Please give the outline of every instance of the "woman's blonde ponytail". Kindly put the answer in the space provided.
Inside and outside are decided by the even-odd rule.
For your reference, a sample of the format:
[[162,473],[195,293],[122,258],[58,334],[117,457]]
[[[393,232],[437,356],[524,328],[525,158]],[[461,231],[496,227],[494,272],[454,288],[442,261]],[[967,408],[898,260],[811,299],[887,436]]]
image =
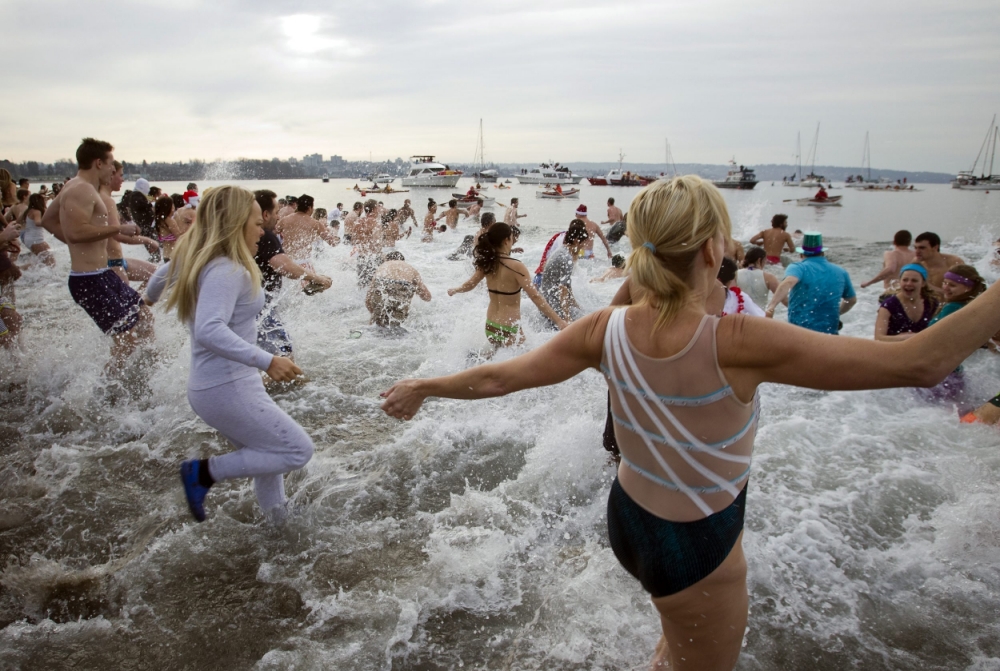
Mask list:
[[626,262],[637,304],[651,304],[660,312],[653,328],[657,329],[671,322],[692,296],[688,283],[694,260],[704,244],[721,232],[728,239],[731,227],[728,212],[720,193],[710,182],[693,175],[658,181],[643,189],[630,205],[628,235],[634,251]]

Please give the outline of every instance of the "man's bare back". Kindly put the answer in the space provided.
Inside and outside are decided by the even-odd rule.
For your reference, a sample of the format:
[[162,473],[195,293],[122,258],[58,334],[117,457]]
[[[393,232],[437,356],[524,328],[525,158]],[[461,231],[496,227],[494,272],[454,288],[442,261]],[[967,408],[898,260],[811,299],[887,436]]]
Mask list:
[[587,256],[592,256],[595,237],[599,238],[605,246],[607,251],[609,260],[612,256],[609,244],[606,238],[598,225],[587,217],[585,215],[582,219],[586,227],[588,237],[584,245],[584,249],[588,252]]
[[771,228],[760,232],[750,240],[751,244],[761,245],[764,249],[769,261],[776,259],[780,262],[780,256],[783,251],[795,252],[795,245],[791,236],[786,230],[779,228]]
[[901,249],[897,247],[892,250],[885,252],[883,256],[883,267],[888,270],[891,270],[892,277],[883,280],[885,290],[887,291],[893,288],[893,284],[899,276],[901,268],[910,262],[913,256],[912,250],[908,249]]
[[443,215],[445,222],[449,228],[453,229],[457,228],[458,219],[460,214],[462,214],[462,210],[455,208],[449,208]]
[[352,236],[352,240],[354,247],[358,254],[363,255],[379,254],[383,246],[383,237],[382,228],[377,217],[372,213],[359,218],[355,224]]
[[337,244],[329,239],[332,235],[325,226],[307,214],[298,211],[279,220],[276,226],[276,233],[281,236],[285,253],[297,262],[306,261],[312,258],[314,244],[321,238],[333,245]]
[[608,207],[607,211],[608,215],[608,221],[603,223],[615,224],[623,220],[623,211],[618,207],[614,205]]

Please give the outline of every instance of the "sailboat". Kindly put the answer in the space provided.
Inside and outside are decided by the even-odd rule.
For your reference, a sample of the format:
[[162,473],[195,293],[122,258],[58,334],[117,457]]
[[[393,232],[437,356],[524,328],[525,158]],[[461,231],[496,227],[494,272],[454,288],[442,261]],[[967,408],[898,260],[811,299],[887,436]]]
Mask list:
[[818,144],[818,138],[820,127],[820,122],[818,122],[816,131],[807,161],[811,162],[811,172],[800,179],[799,186],[811,188],[816,188],[822,185],[823,182],[829,182],[825,177],[815,174],[815,163]]
[[[994,162],[998,137],[1000,130],[996,125],[996,113],[992,120],[983,143],[972,167],[969,171],[960,171],[952,184],[953,188],[965,190],[987,190],[1000,188],[1000,175],[993,174]],[[980,176],[975,176],[975,170],[981,156],[983,160],[983,167]],[[986,157],[984,150],[989,153],[989,170],[986,169]],[[992,148],[988,149],[989,140],[992,134],[993,142]]]
[[786,179],[783,179],[782,185],[795,187],[799,186],[799,182],[797,180],[801,178],[802,171],[801,160],[801,133],[797,131],[796,152],[795,156],[796,158],[797,171],[790,180]]
[[484,141],[482,119],[480,119],[478,142],[475,155],[473,161],[474,170],[472,177],[478,182],[496,182],[498,178],[498,170],[485,167],[484,148]]
[[869,132],[866,131],[865,141],[861,166],[864,171],[867,165],[867,178],[859,174],[856,178],[849,175],[844,186],[848,188],[865,188],[866,183],[871,183],[870,146]]

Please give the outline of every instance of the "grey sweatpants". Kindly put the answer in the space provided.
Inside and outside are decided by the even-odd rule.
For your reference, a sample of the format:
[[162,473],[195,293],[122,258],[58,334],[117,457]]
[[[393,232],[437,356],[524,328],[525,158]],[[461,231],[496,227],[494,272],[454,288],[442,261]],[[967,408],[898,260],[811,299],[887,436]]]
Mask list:
[[252,477],[259,505],[266,514],[286,503],[282,474],[302,467],[313,457],[314,445],[308,434],[269,397],[259,375],[255,375],[204,390],[188,390],[188,399],[192,408],[200,418],[223,435],[238,449],[234,452],[209,458],[209,471],[214,480],[219,480]]

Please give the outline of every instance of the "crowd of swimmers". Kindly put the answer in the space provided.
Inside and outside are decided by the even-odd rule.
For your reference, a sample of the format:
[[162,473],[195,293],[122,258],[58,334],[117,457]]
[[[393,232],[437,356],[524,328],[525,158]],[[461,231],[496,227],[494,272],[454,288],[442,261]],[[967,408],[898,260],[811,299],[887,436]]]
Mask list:
[[[787,216],[780,214],[746,246],[733,240],[727,207],[714,185],[693,175],[658,181],[639,192],[626,215],[609,199],[606,221],[593,222],[582,204],[565,230],[551,237],[533,273],[516,257],[522,214],[514,197],[501,217],[450,201],[442,214],[431,198],[421,222],[408,200],[397,210],[371,199],[323,211],[310,195],[280,198],[272,191],[225,186],[168,195],[141,179],[115,203],[124,175],[109,143],[87,137],[77,149],[78,175],[55,187],[32,194],[29,183],[0,170],[3,212],[0,242],[0,343],[17,349],[22,323],[13,287],[27,266],[56,263],[43,230],[70,249],[69,293],[112,342],[107,375],[119,374],[126,359],[154,339],[151,307],[162,301],[189,330],[192,345],[187,397],[194,412],[235,446],[230,453],[182,462],[179,473],[192,516],[203,522],[209,490],[221,480],[252,478],[262,512],[276,522],[286,514],[283,474],[305,466],[315,449],[309,435],[274,402],[265,383],[292,383],[302,376],[277,300],[287,279],[309,296],[331,288],[333,280],[317,272],[312,261],[317,247],[350,244],[357,280],[375,329],[401,329],[414,297],[430,302],[432,293],[395,245],[418,227],[425,242],[471,218],[475,231],[450,258],[471,261],[471,277],[446,294],[465,293],[486,282],[485,341],[495,349],[524,344],[520,296],[525,293],[557,334],[542,345],[501,363],[490,363],[442,378],[401,381],[383,393],[383,409],[393,417],[411,420],[426,397],[483,398],[558,383],[590,367],[603,372],[608,385],[608,429],[605,441],[620,464],[608,503],[608,538],[617,557],[651,595],[664,631],[655,659],[676,668],[733,668],[747,619],[746,568],[741,542],[752,447],[759,417],[757,388],[765,381],[830,390],[920,386],[932,399],[954,401],[963,393],[961,362],[980,346],[996,350],[1000,319],[1000,287],[989,288],[975,268],[942,251],[937,234],[897,232],[880,272],[861,287],[883,282],[872,339],[838,337],[842,316],[858,302],[848,272],[828,260],[820,232],[787,233]],[[611,306],[588,314],[573,294],[574,267],[593,258],[599,241],[612,264],[596,281],[622,280]],[[1000,418],[1000,394],[962,419],[994,423]],[[628,257],[611,249],[625,234],[632,245]],[[787,305],[788,323],[772,319],[779,305]],[[798,255],[798,262],[784,266],[784,253]]]

